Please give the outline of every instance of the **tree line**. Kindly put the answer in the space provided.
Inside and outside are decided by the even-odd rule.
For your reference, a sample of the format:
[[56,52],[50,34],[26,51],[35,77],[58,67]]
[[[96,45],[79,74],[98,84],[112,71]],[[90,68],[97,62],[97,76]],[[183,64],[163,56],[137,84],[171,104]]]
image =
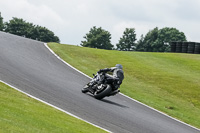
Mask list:
[[112,50],[129,51],[136,51],[155,52],[168,52],[170,48],[169,43],[169,42],[174,41],[187,41],[184,33],[175,28],[171,28],[167,27],[160,29],[157,27],[152,30],[149,31],[145,36],[141,35],[140,39],[136,42],[136,37],[135,28],[126,28],[122,36],[119,40],[119,41],[116,45],[117,49],[116,47],[115,49],[113,44],[111,44],[110,38],[111,40],[111,36],[110,32],[105,30],[100,27],[98,28],[95,26],[90,29],[90,31],[84,37],[85,41],[81,41],[81,46],[95,48]]
[[[97,28],[96,26],[93,26],[89,31],[83,38],[86,40],[82,41],[81,42],[80,46],[95,48],[112,50],[129,51],[135,51],[156,52],[168,52],[170,48],[169,43],[169,42],[174,41],[187,41],[184,33],[175,28],[163,27],[165,28],[159,29],[157,27],[152,30],[151,30],[145,35],[141,35],[140,39],[137,41],[136,35],[135,28],[126,28],[124,31],[122,36],[117,44],[115,44],[116,48],[111,42],[111,36],[110,32],[105,30],[101,27]],[[14,17],[8,22],[3,23],[3,17],[1,17],[1,11],[0,13],[0,31],[2,31],[17,35],[22,36],[40,41],[45,42],[60,42],[60,39],[51,31],[45,27],[38,26],[28,22],[22,19]]]
[[60,39],[51,31],[45,27],[39,26],[40,25],[35,25],[32,23],[26,22],[25,20],[18,18],[14,17],[8,22],[3,22],[3,17],[1,15],[1,11],[0,14],[0,31],[2,31],[17,35],[32,39],[44,42],[60,42]]

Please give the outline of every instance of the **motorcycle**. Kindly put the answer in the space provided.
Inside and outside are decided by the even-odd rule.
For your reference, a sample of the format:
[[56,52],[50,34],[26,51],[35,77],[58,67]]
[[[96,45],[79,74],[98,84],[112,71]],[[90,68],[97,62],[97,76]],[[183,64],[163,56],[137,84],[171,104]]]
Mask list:
[[105,73],[101,72],[102,73],[98,73],[95,75],[93,74],[94,77],[93,78],[89,83],[85,85],[86,86],[82,88],[82,93],[86,93],[88,92],[92,94],[95,98],[100,100],[101,99],[102,99],[107,96],[107,97],[109,96],[113,96],[120,92],[120,90],[118,90],[119,86],[119,85],[115,83],[118,81],[109,84],[107,83],[107,79]]

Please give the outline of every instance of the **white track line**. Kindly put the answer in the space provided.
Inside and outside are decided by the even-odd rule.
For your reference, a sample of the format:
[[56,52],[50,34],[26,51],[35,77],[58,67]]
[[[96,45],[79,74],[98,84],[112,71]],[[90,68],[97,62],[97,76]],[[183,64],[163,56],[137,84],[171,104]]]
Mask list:
[[156,110],[156,109],[149,106],[136,100],[131,98],[128,96],[121,93],[120,94],[134,101],[135,102],[139,103],[140,104],[153,110],[157,112],[170,118],[176,121],[188,126],[197,130],[200,131],[200,129],[197,128],[184,122],[170,116],[158,110]]
[[[200,131],[200,129],[197,128],[193,126],[179,120],[168,115],[164,113],[149,106],[134,99],[128,96],[121,93],[120,94],[126,97],[131,100],[133,100],[133,101],[138,103],[153,110],[166,116],[174,120],[186,125],[199,131]],[[79,72],[85,76],[91,79],[93,79],[84,73],[75,68],[66,62],[62,59],[56,54],[48,47],[47,43],[44,43],[44,44],[52,53],[53,54],[60,60],[67,65],[75,70]]]
[[34,99],[39,101],[52,107],[69,115],[83,121],[94,126],[103,130],[111,133],[112,132],[99,126],[92,123],[77,116],[71,113],[64,110],[49,103],[38,98],[23,91],[5,82],[1,80],[0,81],[1,82],[18,91]]

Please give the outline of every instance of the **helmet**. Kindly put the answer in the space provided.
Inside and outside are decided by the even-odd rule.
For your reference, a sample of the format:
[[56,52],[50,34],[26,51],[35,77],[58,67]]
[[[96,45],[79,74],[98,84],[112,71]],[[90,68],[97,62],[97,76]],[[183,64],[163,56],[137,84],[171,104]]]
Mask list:
[[116,64],[116,66],[115,67],[119,69],[123,69],[122,65],[120,64]]

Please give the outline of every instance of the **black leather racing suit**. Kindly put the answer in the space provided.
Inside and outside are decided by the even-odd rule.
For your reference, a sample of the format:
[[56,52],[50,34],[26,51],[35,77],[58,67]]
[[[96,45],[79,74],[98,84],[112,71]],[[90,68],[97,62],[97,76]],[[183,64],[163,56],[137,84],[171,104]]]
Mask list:
[[[122,82],[124,78],[124,74],[123,70],[116,67],[111,67],[113,68],[108,68],[102,69],[98,72],[103,72],[107,74],[105,74],[106,78],[106,82],[113,85],[114,87],[113,89],[115,90],[119,88],[122,83]],[[112,72],[112,75],[106,73],[108,72]]]

